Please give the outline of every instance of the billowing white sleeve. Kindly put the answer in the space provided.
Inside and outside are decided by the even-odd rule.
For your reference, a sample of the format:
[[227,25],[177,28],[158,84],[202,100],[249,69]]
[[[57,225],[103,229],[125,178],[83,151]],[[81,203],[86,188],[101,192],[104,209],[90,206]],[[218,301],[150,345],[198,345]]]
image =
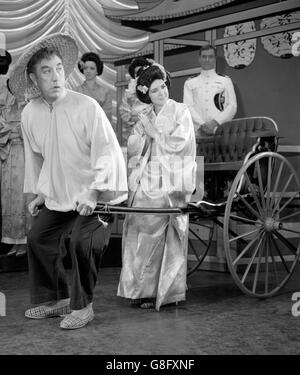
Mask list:
[[101,107],[97,106],[95,110],[95,116],[93,126],[89,128],[90,130],[89,137],[91,144],[91,167],[94,174],[94,180],[88,188],[97,190],[103,193],[101,196],[101,200],[111,204],[117,204],[127,199],[127,179],[125,162],[123,154],[113,129],[104,112]]
[[187,106],[191,114],[194,125],[195,128],[205,123],[205,122],[200,114],[195,107],[195,105],[193,97],[192,89],[191,89],[189,84],[189,80],[187,80],[184,85],[184,92],[183,101]]
[[180,204],[180,200],[188,202],[195,188],[196,166],[196,148],[195,135],[191,116],[187,107],[181,104],[177,109],[176,124],[174,128],[171,132],[163,132],[156,136],[156,140],[158,145],[158,153],[159,161],[162,166],[162,179],[167,191],[169,191],[169,198],[173,205]]
[[233,84],[231,79],[228,76],[227,78],[225,90],[225,100],[224,111],[223,111],[216,116],[215,120],[220,124],[222,124],[233,119],[236,113],[237,109],[237,102]]
[[24,187],[24,193],[29,193],[38,194],[37,188],[38,182],[43,164],[44,163],[44,159],[31,133],[30,128],[28,124],[27,119],[23,111],[21,122],[21,126],[24,143],[25,161]]

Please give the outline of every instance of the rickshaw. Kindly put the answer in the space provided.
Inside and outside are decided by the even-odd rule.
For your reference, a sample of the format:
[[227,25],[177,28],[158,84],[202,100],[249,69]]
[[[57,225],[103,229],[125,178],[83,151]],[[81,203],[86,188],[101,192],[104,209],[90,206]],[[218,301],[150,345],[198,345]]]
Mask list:
[[[193,261],[188,263],[188,277],[197,270],[208,255],[212,246],[214,230],[217,225],[223,229],[223,243],[227,266],[236,285],[246,294],[253,297],[264,298],[273,296],[286,284],[293,273],[299,259],[300,251],[300,228],[297,228],[297,218],[300,214],[300,186],[298,177],[294,167],[284,156],[277,152],[279,139],[278,128],[274,120],[267,117],[253,117],[236,119],[219,126],[214,135],[197,139],[197,155],[204,156],[204,197],[198,201],[194,199],[184,208],[161,209],[98,205],[96,212],[124,213],[189,214],[191,235],[196,238],[199,246],[195,246],[195,241],[189,240],[189,253]],[[203,228],[206,233],[203,238]]]

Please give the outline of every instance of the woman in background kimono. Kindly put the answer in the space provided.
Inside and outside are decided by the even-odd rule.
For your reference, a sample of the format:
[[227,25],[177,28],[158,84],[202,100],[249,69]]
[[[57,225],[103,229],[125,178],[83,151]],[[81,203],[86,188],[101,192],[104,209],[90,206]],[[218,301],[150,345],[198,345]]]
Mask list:
[[[163,67],[157,64],[153,64],[141,72],[138,78],[136,91],[138,99],[151,106],[141,113],[128,141],[128,162],[129,206],[134,207],[160,208],[185,207],[190,199],[195,187],[196,169],[196,145],[193,124],[190,113],[186,105],[169,99],[170,79]],[[188,239],[188,215],[146,214],[128,214],[124,222],[122,252],[122,268],[118,290],[118,296],[131,299],[133,304],[138,304],[142,308],[150,308],[154,307],[159,310],[160,306],[185,300],[186,288],[187,257]]]
[[21,113],[27,102],[18,102],[8,89],[8,80],[7,85],[3,83],[0,89],[0,154],[2,163],[1,178],[1,199],[2,221],[2,227],[1,244],[13,245],[11,249],[7,254],[9,256],[22,256],[26,254],[27,244],[27,234],[30,228],[31,219],[27,209],[28,197],[24,195],[23,191],[25,163],[24,156],[24,147],[21,129]]
[[100,58],[98,54],[92,52],[84,53],[78,64],[79,71],[85,76],[85,81],[80,86],[76,87],[74,91],[84,94],[93,98],[97,101],[104,111],[108,119],[112,124],[112,96],[109,90],[102,86],[97,82],[97,77],[101,76],[103,72],[103,63]]
[[136,92],[136,87],[138,72],[144,67],[148,67],[149,63],[153,63],[153,61],[143,57],[139,57],[134,59],[133,59],[128,68],[128,71],[131,78],[129,82],[128,87],[125,91],[122,97],[122,101],[120,105],[119,110],[122,120],[122,144],[127,144],[128,138],[129,137],[133,127],[138,120],[139,113],[146,109],[150,105],[140,101],[137,97]]

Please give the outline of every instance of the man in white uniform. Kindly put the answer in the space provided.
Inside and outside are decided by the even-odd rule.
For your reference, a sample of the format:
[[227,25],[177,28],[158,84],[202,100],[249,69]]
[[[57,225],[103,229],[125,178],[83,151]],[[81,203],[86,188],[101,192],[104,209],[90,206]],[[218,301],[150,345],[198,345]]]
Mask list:
[[200,48],[199,59],[201,69],[201,73],[196,77],[188,79],[185,83],[184,88],[184,96],[183,100],[190,110],[194,124],[195,132],[201,135],[209,135],[213,134],[218,126],[230,120],[235,116],[237,108],[236,97],[231,78],[217,74],[215,70],[216,66],[216,52],[213,46],[207,45]]
[[[22,115],[22,128],[25,151],[25,171],[24,192],[36,194],[36,198],[29,204],[29,211],[35,217],[32,228],[28,236],[28,256],[30,283],[31,303],[40,305],[24,312],[27,318],[38,319],[66,315],[60,324],[62,329],[74,329],[83,327],[94,318],[92,305],[94,288],[96,283],[102,255],[109,242],[111,226],[111,216],[94,214],[96,203],[101,200],[111,204],[119,203],[127,198],[126,168],[121,149],[111,125],[99,104],[93,98],[65,89],[65,77],[72,72],[77,61],[78,50],[74,40],[68,35],[54,34],[45,38],[25,52],[18,61],[11,75],[10,82],[11,89],[17,97],[22,97],[26,90],[39,95],[24,108]],[[68,288],[67,277],[63,264],[67,240],[72,262],[70,296]]]

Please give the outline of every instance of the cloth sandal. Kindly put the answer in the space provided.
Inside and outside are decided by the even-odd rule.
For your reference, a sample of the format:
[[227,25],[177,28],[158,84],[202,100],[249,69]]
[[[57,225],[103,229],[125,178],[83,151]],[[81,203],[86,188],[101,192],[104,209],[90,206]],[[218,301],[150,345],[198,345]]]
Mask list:
[[32,308],[25,311],[25,317],[32,319],[42,319],[54,317],[58,317],[72,313],[69,305],[57,308],[52,308],[49,306],[42,305],[37,307]]
[[93,310],[90,310],[88,314],[85,318],[81,318],[73,315],[71,314],[67,315],[61,322],[60,324],[60,328],[69,330],[78,329],[83,327],[88,324],[88,323],[94,319],[94,315]]

